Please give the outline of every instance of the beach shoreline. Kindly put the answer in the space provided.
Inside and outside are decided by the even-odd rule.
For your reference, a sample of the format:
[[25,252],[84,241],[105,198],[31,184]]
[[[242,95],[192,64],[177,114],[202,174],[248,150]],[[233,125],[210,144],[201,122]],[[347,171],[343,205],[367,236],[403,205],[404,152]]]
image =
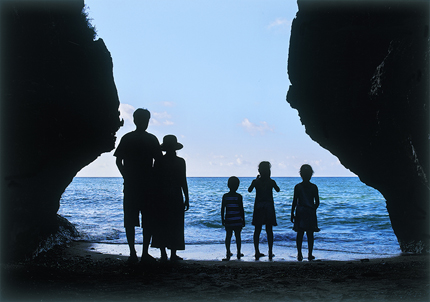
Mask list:
[[[114,257],[123,259],[129,256],[129,249],[126,243],[121,244],[115,243],[96,243],[84,241],[76,241],[70,244],[70,249],[74,250],[73,252],[78,254],[86,251],[87,254],[98,259],[105,257]],[[185,250],[178,251],[178,255],[185,260],[202,261],[221,261],[226,255],[226,249],[224,244],[220,243],[214,243],[212,244],[196,244],[186,245]],[[348,252],[340,251],[329,251],[319,248],[317,245],[313,253],[317,261],[351,261],[367,259],[390,258],[396,257],[401,255],[401,253],[384,255],[380,254]],[[293,248],[280,245],[275,242],[273,248],[274,257],[272,262],[297,261],[297,251],[295,247]],[[254,262],[254,245],[251,243],[242,243],[241,251],[244,255],[240,260],[244,262]],[[266,256],[259,259],[260,262],[270,261],[267,256],[267,243],[260,243],[260,249]],[[149,247],[149,254],[156,258],[160,258],[160,253],[159,249]],[[236,260],[236,245],[233,240],[230,247],[233,254],[231,258],[232,261]],[[141,256],[142,244],[136,244],[135,246],[138,256]],[[307,245],[304,243],[303,248],[304,261],[307,261]]]
[[[66,246],[58,247],[40,255],[32,261],[10,264],[2,264],[1,301],[8,301],[134,301],[140,300],[153,301],[188,301],[192,300],[211,301],[255,301],[259,300],[284,301],[382,301],[429,301],[429,255],[414,255],[344,261],[332,260],[308,261],[267,260],[255,261],[246,260],[220,261],[224,254],[214,257],[207,257],[206,260],[193,259],[193,249],[198,250],[195,246],[187,247],[186,251],[178,253],[186,260],[173,262],[131,265],[127,263],[128,253],[117,252],[124,249],[124,245],[110,245],[114,252],[101,252],[106,246],[85,242],[72,242]],[[213,252],[217,254],[225,249],[220,243]],[[235,245],[231,249],[235,254]]]

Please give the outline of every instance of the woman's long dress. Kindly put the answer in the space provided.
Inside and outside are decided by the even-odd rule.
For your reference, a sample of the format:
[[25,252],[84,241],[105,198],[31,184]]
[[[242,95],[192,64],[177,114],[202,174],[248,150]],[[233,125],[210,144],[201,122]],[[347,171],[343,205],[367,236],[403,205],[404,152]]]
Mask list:
[[165,247],[169,249],[178,250],[185,250],[184,229],[184,200],[182,192],[184,183],[186,181],[185,160],[175,155],[164,155],[160,160],[155,163],[155,169],[158,176],[157,196],[156,205],[156,211],[154,214],[156,220],[152,243],[151,247],[161,248]]

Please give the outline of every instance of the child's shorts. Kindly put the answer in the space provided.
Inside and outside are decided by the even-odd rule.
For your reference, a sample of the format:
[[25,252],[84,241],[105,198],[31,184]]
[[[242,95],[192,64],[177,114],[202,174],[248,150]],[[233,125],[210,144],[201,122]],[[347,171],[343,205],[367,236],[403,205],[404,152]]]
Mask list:
[[236,233],[240,233],[242,229],[242,227],[240,226],[225,226],[225,230],[228,231],[234,231]]

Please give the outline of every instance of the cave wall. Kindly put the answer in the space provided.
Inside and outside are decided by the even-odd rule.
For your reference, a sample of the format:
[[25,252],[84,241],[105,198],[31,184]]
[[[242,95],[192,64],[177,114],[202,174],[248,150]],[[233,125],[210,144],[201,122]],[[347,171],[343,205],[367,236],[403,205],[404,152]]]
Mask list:
[[115,145],[115,133],[120,128],[119,101],[113,77],[113,63],[109,52],[101,39],[95,40],[95,30],[88,21],[84,11],[84,1],[3,1],[0,6],[1,24],[1,175],[1,253],[4,260],[31,256],[40,243],[51,234],[55,233],[64,222],[57,215],[61,195],[79,170],[97,158],[101,153],[111,151]]
[[288,62],[288,72],[291,84],[286,99],[297,110],[309,136],[336,156],[344,166],[359,176],[362,182],[380,191],[386,200],[387,208],[394,232],[403,252],[429,252],[429,226],[429,80],[429,1],[308,1],[298,0],[299,10],[292,24]]

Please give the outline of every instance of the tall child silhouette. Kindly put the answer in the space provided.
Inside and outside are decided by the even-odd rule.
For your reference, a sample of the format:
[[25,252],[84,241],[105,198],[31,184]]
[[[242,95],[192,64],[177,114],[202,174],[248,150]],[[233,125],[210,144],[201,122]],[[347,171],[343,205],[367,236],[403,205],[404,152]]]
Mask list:
[[319,206],[320,202],[319,201],[318,187],[314,184],[310,182],[310,180],[314,172],[310,165],[304,164],[300,170],[300,174],[303,181],[295,186],[291,214],[291,220],[294,224],[293,230],[297,232],[296,242],[298,253],[297,260],[301,262],[303,258],[302,251],[302,244],[304,232],[306,232],[308,243],[308,260],[312,260],[316,258],[312,255],[314,243],[314,232],[318,232],[320,230],[317,225],[317,221],[316,210]]
[[275,181],[270,178],[271,174],[271,164],[265,160],[259,164],[259,174],[255,180],[253,180],[248,190],[250,193],[255,187],[256,193],[252,223],[255,227],[254,236],[255,259],[257,260],[265,255],[259,252],[259,237],[262,229],[262,225],[266,225],[266,231],[268,243],[269,255],[270,261],[274,256],[273,251],[273,226],[277,225],[274,205],[273,192],[274,188],[278,193],[280,190]]

